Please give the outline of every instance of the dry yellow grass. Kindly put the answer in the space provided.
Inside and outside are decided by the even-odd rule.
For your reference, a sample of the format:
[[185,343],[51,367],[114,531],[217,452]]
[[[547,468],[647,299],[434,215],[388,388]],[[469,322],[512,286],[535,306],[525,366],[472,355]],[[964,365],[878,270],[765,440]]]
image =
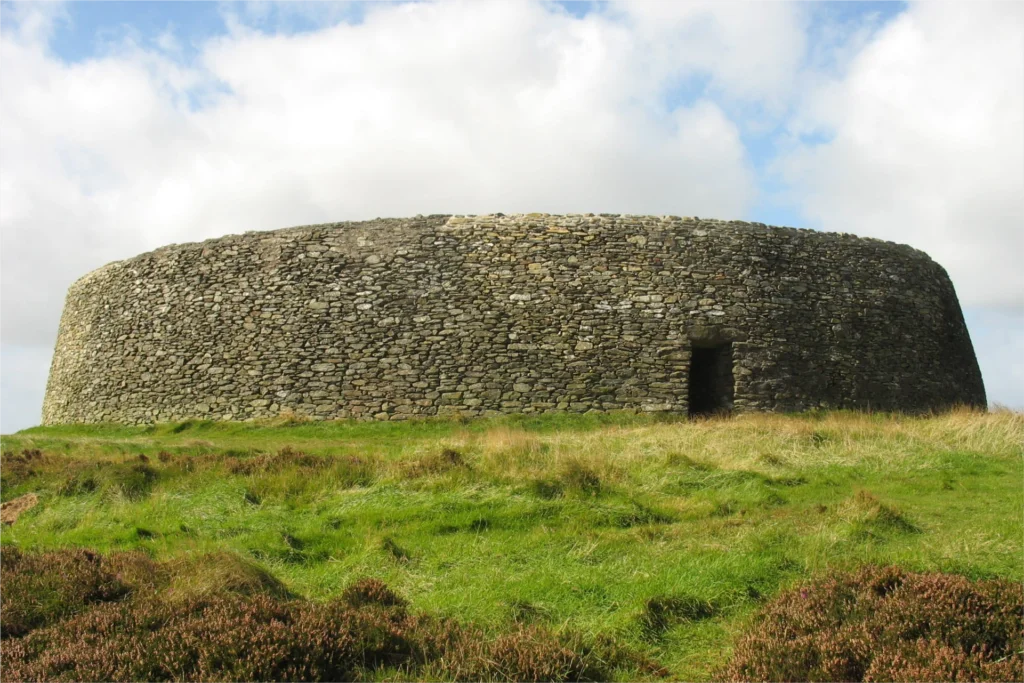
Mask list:
[[1008,411],[981,413],[965,409],[932,416],[877,415],[853,413],[832,413],[819,418],[765,414],[750,414],[729,418],[629,427],[614,426],[592,431],[564,431],[537,433],[504,425],[477,434],[465,431],[443,441],[443,445],[474,456],[476,464],[488,471],[514,477],[528,477],[570,463],[586,466],[612,482],[656,459],[681,458],[723,469],[771,472],[781,467],[798,467],[810,464],[867,465],[901,459],[908,468],[933,467],[936,452],[951,451],[981,452],[1002,457],[1024,457],[1024,414]]

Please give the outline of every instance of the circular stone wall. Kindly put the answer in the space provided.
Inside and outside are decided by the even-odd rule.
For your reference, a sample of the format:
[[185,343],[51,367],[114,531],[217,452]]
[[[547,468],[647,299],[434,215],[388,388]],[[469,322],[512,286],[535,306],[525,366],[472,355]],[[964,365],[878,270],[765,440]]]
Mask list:
[[692,218],[601,215],[498,215],[467,217],[434,216],[300,227],[172,246],[103,267],[74,283],[67,296],[43,409],[43,424],[100,422],[141,423],[197,418],[238,420],[290,413],[326,418],[394,419],[459,412],[466,415],[626,409],[686,412],[699,394],[690,392],[690,382],[715,381],[721,406],[738,411],[797,411],[816,407],[922,411],[963,403],[984,407],[986,394],[952,283],[941,266],[910,247],[852,236]]

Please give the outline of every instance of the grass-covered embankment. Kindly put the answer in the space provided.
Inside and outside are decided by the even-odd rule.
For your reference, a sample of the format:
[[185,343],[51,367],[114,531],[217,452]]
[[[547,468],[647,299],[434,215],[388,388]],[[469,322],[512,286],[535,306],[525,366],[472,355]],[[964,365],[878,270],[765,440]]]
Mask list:
[[[291,595],[321,601],[340,596],[357,578],[376,577],[409,601],[410,608],[500,634],[525,623],[595,641],[606,637],[664,666],[672,678],[705,679],[725,664],[736,638],[763,602],[805,578],[871,564],[1023,581],[1024,416],[962,412],[922,418],[881,415],[752,416],[702,422],[669,422],[628,415],[501,419],[477,422],[252,424],[189,423],[148,428],[90,427],[32,429],[3,438],[2,496],[5,501],[32,491],[40,502],[3,531],[2,544],[28,550],[80,547],[105,552],[140,549],[170,569],[164,592],[188,597],[210,593],[255,571]],[[654,676],[626,657],[615,672],[625,678]]]

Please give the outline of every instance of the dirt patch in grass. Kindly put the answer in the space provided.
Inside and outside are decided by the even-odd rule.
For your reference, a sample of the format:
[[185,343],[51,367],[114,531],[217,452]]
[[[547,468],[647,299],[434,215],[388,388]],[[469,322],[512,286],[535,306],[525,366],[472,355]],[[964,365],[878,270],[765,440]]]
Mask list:
[[11,525],[15,523],[20,515],[30,509],[37,505],[39,500],[37,494],[30,493],[0,504],[0,522],[4,525]]

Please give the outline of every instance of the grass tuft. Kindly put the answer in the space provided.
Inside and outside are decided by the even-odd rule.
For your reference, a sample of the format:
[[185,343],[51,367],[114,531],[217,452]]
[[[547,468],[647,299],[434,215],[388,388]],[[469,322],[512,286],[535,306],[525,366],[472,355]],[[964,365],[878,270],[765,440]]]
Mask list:
[[670,628],[684,622],[691,622],[703,620],[713,617],[718,613],[718,609],[712,602],[689,595],[664,595],[653,597],[647,600],[641,613],[638,618],[638,622],[644,635],[649,638],[657,638]]
[[577,459],[572,459],[565,462],[559,478],[566,489],[576,491],[583,495],[596,496],[600,494],[602,489],[602,483],[600,477],[591,467]]
[[174,576],[169,583],[167,594],[169,599],[181,601],[226,594],[245,596],[265,595],[280,599],[293,596],[283,583],[262,566],[238,554],[224,551],[216,551],[169,561],[168,571]]
[[365,578],[357,581],[345,589],[341,596],[341,600],[348,606],[358,608],[370,605],[376,605],[386,607],[403,607],[407,605],[407,601],[395,593],[379,579],[371,578]]
[[381,550],[388,556],[400,564],[405,564],[409,562],[411,558],[409,552],[400,546],[390,537],[384,537],[380,543]]
[[892,534],[914,534],[922,532],[920,528],[908,520],[902,512],[893,505],[884,503],[868,490],[859,490],[846,505],[845,515],[848,519],[850,533],[854,538],[869,539],[880,539]]

